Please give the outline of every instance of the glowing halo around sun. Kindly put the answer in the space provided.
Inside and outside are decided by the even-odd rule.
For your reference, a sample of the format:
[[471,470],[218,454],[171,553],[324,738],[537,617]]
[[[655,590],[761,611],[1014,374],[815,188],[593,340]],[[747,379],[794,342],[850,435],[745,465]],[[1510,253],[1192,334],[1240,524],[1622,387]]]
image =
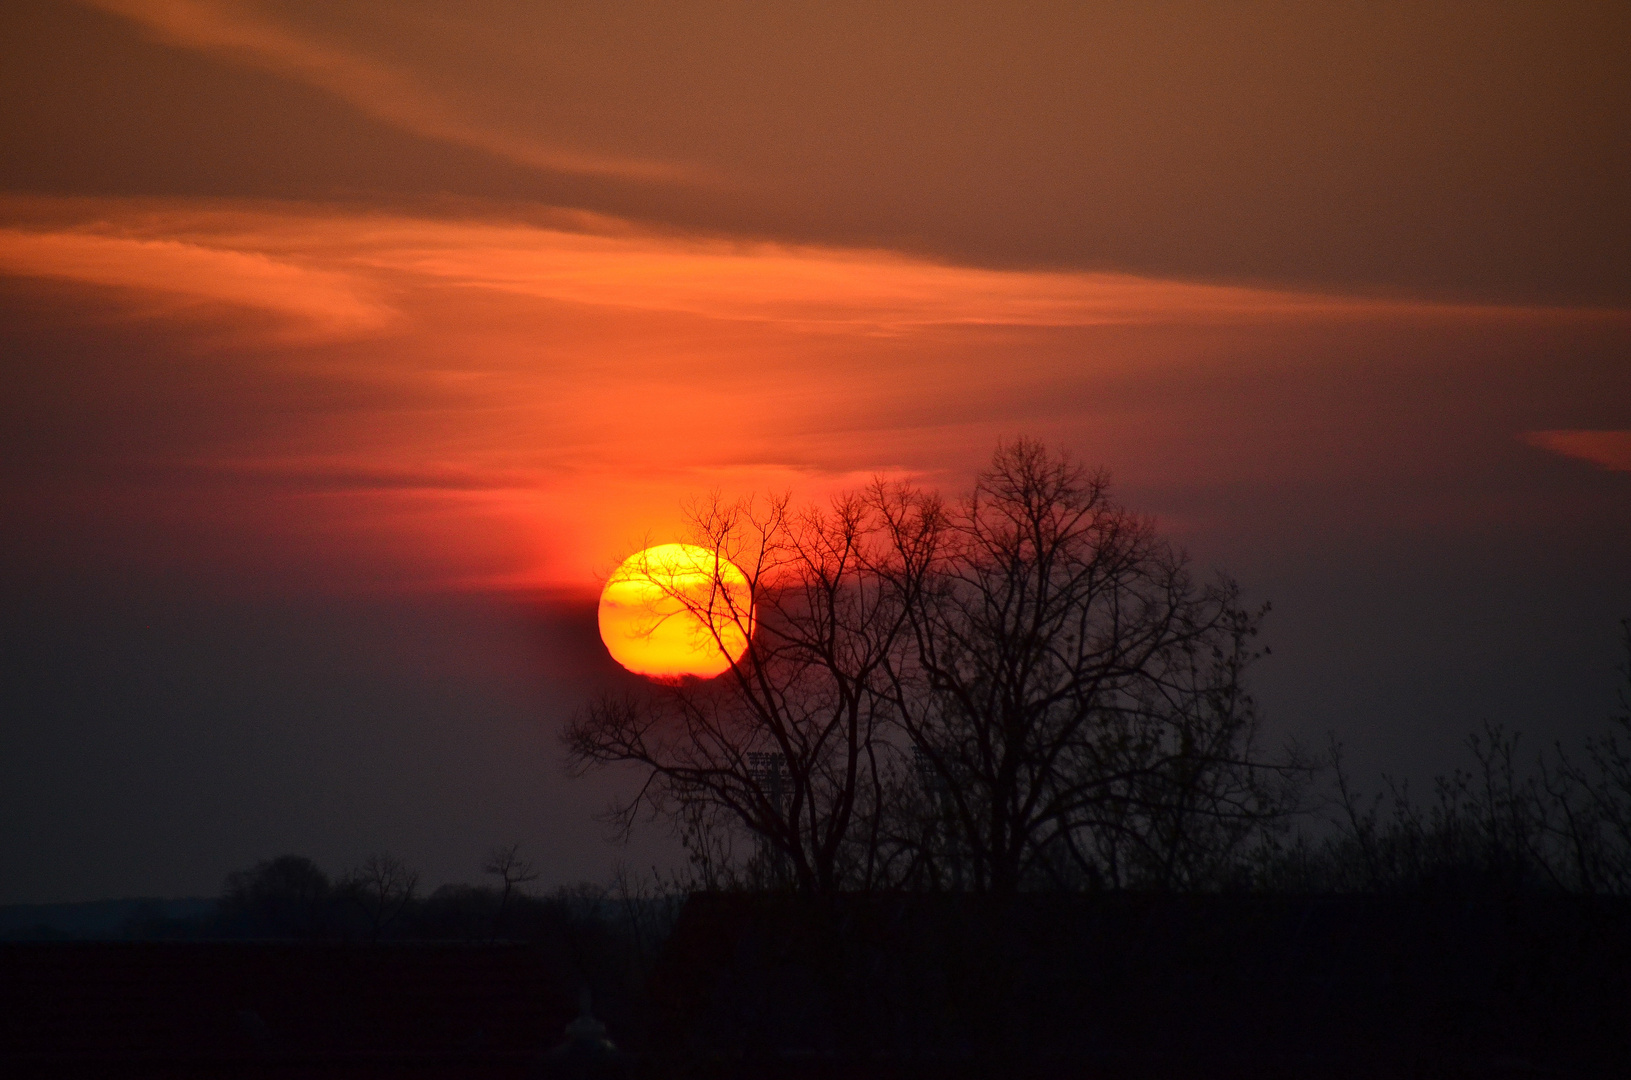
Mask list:
[[630,671],[661,681],[674,681],[686,676],[711,678],[725,672],[744,652],[753,631],[751,588],[741,569],[705,547],[672,542],[647,548],[627,558],[607,580],[599,602],[598,620],[601,637],[612,657]]

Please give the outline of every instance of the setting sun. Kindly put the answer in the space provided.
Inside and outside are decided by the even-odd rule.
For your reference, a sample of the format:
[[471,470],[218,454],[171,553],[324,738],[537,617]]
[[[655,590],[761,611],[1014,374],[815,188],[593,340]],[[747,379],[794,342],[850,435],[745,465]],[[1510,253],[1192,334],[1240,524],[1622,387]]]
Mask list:
[[753,629],[751,587],[739,567],[704,547],[672,542],[647,548],[627,558],[609,578],[600,598],[598,618],[601,637],[613,658],[630,671],[655,679],[670,680],[686,676],[711,678],[725,672],[743,653]]

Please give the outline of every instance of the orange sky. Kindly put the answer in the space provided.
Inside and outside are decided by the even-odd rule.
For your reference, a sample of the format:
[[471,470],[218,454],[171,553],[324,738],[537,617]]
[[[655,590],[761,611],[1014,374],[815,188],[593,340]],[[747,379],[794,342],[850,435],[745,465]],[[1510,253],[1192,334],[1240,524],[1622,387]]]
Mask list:
[[[1603,713],[1615,619],[1631,610],[1631,69],[1631,8],[1602,3],[1140,4],[635,4],[294,0],[14,0],[0,14],[0,530],[0,707],[29,718],[0,751],[1,840],[60,894],[105,895],[58,819],[93,838],[128,828],[128,890],[211,889],[220,872],[283,848],[347,855],[389,845],[453,868],[463,835],[553,823],[582,867],[604,859],[579,795],[554,778],[552,726],[604,677],[586,597],[639,544],[680,538],[686,498],[788,491],[812,499],[882,474],[961,491],[1000,438],[1029,434],[1111,470],[1117,492],[1210,567],[1235,570],[1253,601],[1274,600],[1262,696],[1273,722],[1315,739],[1338,727],[1376,761],[1439,761],[1479,717],[1566,726]],[[391,801],[404,774],[441,793],[411,805]]]
[[[417,587],[541,586],[587,590],[640,540],[677,538],[683,500],[715,488],[734,494],[792,489],[809,498],[885,473],[935,483],[959,483],[999,435],[1042,428],[1147,483],[1162,477],[1151,454],[1178,454],[1165,479],[1290,480],[1308,467],[1273,460],[1282,431],[1234,427],[1225,461],[1194,444],[1192,405],[1162,394],[1170,380],[1255,377],[1284,364],[1287,386],[1318,377],[1333,344],[1371,333],[1476,341],[1516,334],[1624,335],[1631,319],[1610,309],[1436,303],[1161,280],[1103,272],[981,269],[893,253],[662,232],[595,215],[540,211],[533,219],[412,216],[311,203],[39,198],[12,201],[0,241],[0,272],[68,285],[74,308],[98,312],[107,332],[159,339],[209,365],[245,367],[275,381],[341,382],[389,400],[235,433],[152,464],[174,471],[171,513],[214,515],[221,507],[199,491],[230,484],[263,497],[235,527],[262,533],[304,532],[310,545],[356,554],[350,577]],[[1531,444],[1603,462],[1556,432]],[[1358,464],[1339,451],[1318,466],[1327,484]],[[1248,341],[1260,356],[1218,355]]]

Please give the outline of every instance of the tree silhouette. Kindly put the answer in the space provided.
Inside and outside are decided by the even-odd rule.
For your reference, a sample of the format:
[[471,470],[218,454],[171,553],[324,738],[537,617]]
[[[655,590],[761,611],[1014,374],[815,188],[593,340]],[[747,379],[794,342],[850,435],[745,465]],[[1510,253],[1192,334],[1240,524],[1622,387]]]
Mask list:
[[537,879],[541,875],[531,862],[521,857],[519,842],[492,848],[483,864],[483,872],[498,877],[501,882],[499,901],[494,913],[489,940],[496,940],[499,934],[514,894],[521,886]]
[[[564,735],[576,769],[618,762],[642,766],[646,783],[613,816],[623,830],[643,811],[671,817],[710,864],[717,853],[707,833],[724,823],[758,838],[750,883],[785,882],[804,892],[955,881],[965,867],[972,888],[1008,893],[1035,879],[1067,887],[1098,883],[1200,884],[1258,829],[1288,809],[1283,782],[1298,766],[1255,757],[1255,713],[1242,681],[1259,615],[1241,609],[1233,582],[1195,583],[1182,556],[1156,537],[1152,525],[1109,501],[1106,480],[1035,443],[1002,444],[968,500],[949,510],[935,493],[881,483],[798,513],[783,499],[759,505],[711,500],[692,509],[693,544],[711,554],[714,589],[662,587],[665,603],[685,609],[717,648],[746,637],[747,650],[718,679],[652,686],[646,694],[603,698],[580,713]],[[751,610],[720,573],[727,559],[749,578]]]
[[[700,595],[694,590],[665,589],[672,602],[684,606],[723,651],[728,627],[748,638],[747,650],[717,679],[656,686],[644,697],[603,698],[580,714],[565,734],[570,756],[579,769],[612,762],[637,762],[648,774],[643,788],[613,815],[620,828],[628,828],[643,809],[679,817],[706,848],[709,840],[699,832],[724,821],[757,836],[761,849],[749,867],[761,883],[781,881],[809,894],[883,881],[879,819],[892,762],[901,749],[887,739],[892,703],[875,690],[889,655],[900,647],[907,620],[893,579],[877,571],[893,554],[878,508],[881,493],[841,497],[828,508],[792,512],[785,498],[761,504],[725,502],[717,497],[692,508],[693,543],[742,569],[750,582],[752,609],[737,604],[714,565],[717,588]],[[891,504],[900,529],[915,519],[903,497]]]
[[1227,578],[1198,584],[1182,554],[1158,538],[1152,525],[1110,500],[1107,479],[1031,440],[1001,445],[969,497],[947,516],[939,544],[926,550],[908,521],[896,544],[915,576],[900,583],[911,625],[911,650],[890,673],[898,714],[934,784],[936,808],[958,833],[973,888],[1010,893],[1038,874],[1063,885],[1140,883],[1172,888],[1205,883],[1223,869],[1231,853],[1264,823],[1289,811],[1287,780],[1301,772],[1298,762],[1255,757],[1256,714],[1242,681],[1260,616],[1239,606],[1237,586]]
[[1618,668],[1623,678],[1617,689],[1618,712],[1609,718],[1609,732],[1586,738],[1583,760],[1570,758],[1560,746],[1556,747],[1557,767],[1544,771],[1544,782],[1559,821],[1554,827],[1564,841],[1575,879],[1570,884],[1581,891],[1631,894],[1631,618],[1620,621],[1621,639],[1626,662]]
[[320,938],[331,928],[333,889],[327,875],[309,858],[290,854],[265,861],[248,870],[236,871],[227,877],[220,904],[220,916],[226,926],[239,933],[257,937],[282,938]]
[[371,940],[377,941],[413,902],[420,875],[387,851],[368,856],[360,866],[347,875],[341,886],[362,910],[368,921]]

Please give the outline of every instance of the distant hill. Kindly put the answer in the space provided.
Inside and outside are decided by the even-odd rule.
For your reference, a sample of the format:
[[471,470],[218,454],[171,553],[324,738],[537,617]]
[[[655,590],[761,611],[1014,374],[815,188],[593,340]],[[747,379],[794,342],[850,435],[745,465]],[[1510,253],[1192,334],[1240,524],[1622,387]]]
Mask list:
[[216,901],[205,898],[127,898],[76,903],[0,905],[0,940],[17,941],[88,940],[128,940],[162,935],[165,927],[201,920],[213,911]]

